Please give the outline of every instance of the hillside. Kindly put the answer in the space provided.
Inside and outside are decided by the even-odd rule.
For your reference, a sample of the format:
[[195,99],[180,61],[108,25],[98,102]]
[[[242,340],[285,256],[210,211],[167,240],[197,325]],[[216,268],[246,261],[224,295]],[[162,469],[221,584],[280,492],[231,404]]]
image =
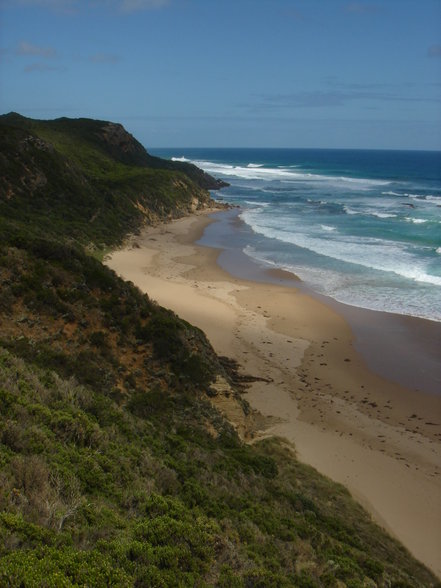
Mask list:
[[[58,141],[10,124],[0,127],[2,179],[0,252],[0,587],[78,586],[201,587],[418,587],[440,586],[432,574],[375,524],[345,489],[298,462],[291,449],[275,439],[246,445],[216,408],[217,396],[227,393],[242,410],[251,428],[253,415],[239,393],[247,383],[237,376],[234,361],[217,357],[203,333],[155,303],[129,283],[123,281],[87,251],[120,242],[129,231],[145,222],[188,212],[195,193],[202,204],[209,201],[208,194],[180,171],[162,170],[122,162],[128,151],[99,156],[99,162],[112,161],[133,191],[123,193],[118,178],[111,182],[111,170],[106,168],[96,183],[87,165],[68,157],[59,146],[72,140],[60,130]],[[144,200],[142,216],[132,215],[138,184],[129,181],[136,170],[142,177]],[[100,186],[105,186],[115,199],[106,211]],[[182,182],[181,200],[166,191],[177,182]],[[157,189],[158,178],[164,179],[164,199]],[[103,209],[92,222],[89,215],[98,205]],[[68,198],[61,198],[59,190],[70,190]],[[38,169],[47,180],[36,181]]]
[[118,244],[127,232],[137,230],[140,226],[166,218],[177,217],[210,204],[211,200],[207,189],[216,189],[225,185],[191,164],[167,161],[149,155],[141,144],[118,124],[86,119],[58,119],[51,121],[34,120],[13,113],[0,116],[0,171],[0,211],[3,216],[34,226],[44,233],[49,231],[82,243],[94,243],[101,246]]

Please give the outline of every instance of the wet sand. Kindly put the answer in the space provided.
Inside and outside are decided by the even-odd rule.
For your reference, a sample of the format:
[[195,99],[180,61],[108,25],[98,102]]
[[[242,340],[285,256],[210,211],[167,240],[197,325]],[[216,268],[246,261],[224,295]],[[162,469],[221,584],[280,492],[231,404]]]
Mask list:
[[[194,244],[213,220],[203,213],[146,230],[108,258],[106,263],[123,277],[133,282],[161,305],[172,309],[183,318],[203,329],[218,353],[237,359],[245,373],[265,379],[253,383],[245,396],[252,407],[263,415],[258,429],[245,429],[237,412],[226,401],[222,409],[236,424],[240,433],[249,441],[271,435],[281,436],[294,444],[299,458],[334,480],[344,484],[382,526],[395,536],[421,561],[441,577],[441,396],[408,388],[374,373],[364,357],[373,345],[377,350],[382,343],[363,333],[363,326],[370,332],[371,321],[351,309],[355,317],[348,321],[339,308],[305,292],[295,276],[272,269],[266,279],[250,279],[254,272],[238,257],[236,277],[219,267],[220,250]],[[393,350],[386,344],[383,355],[387,365],[394,360]],[[425,328],[433,329],[421,321],[421,334],[429,350],[432,339],[423,336]],[[437,342],[440,331],[435,324],[433,341]],[[353,331],[350,324],[360,323],[360,329]]]

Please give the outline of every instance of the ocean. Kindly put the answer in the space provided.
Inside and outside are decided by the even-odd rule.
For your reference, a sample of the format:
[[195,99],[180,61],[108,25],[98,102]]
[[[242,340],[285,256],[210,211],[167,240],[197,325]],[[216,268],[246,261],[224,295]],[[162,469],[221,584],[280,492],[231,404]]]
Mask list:
[[157,149],[151,152],[161,157],[192,162],[209,173],[230,183],[229,187],[212,194],[216,198],[240,206],[239,217],[244,224],[238,241],[242,252],[259,265],[287,270],[296,274],[312,290],[349,305],[441,321],[441,152],[301,149]]

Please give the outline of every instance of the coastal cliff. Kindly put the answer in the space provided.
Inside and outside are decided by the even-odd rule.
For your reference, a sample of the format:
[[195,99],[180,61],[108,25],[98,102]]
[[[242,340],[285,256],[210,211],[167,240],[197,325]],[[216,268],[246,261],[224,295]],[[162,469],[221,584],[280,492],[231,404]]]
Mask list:
[[141,144],[118,124],[87,119],[72,119],[62,118],[51,121],[34,120],[11,113],[0,117],[1,138],[0,181],[0,203],[4,215],[33,225],[43,231],[57,232],[61,235],[68,235],[81,242],[98,242],[102,245],[115,245],[130,231],[136,231],[143,225],[178,217],[213,204],[207,189],[216,189],[225,185],[191,164],[176,163],[150,156]]
[[212,204],[205,182],[220,184],[192,169],[153,158],[119,124],[85,120],[32,121],[14,114],[0,118],[0,539],[0,586],[77,586],[362,587],[436,587],[437,579],[396,541],[379,528],[343,488],[296,461],[292,449],[274,439],[247,445],[218,409],[220,396],[236,404],[251,437],[254,414],[240,396],[247,380],[238,376],[234,360],[218,357],[203,333],[123,280],[97,260],[108,246],[115,246],[143,225],[181,216]]

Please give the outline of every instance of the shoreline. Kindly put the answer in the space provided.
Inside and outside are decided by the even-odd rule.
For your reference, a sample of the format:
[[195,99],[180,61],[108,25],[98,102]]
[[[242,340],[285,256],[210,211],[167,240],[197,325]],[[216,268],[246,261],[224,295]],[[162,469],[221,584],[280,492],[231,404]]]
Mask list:
[[[307,285],[293,272],[259,263],[236,248],[234,232],[246,233],[250,230],[238,216],[239,211],[235,209],[226,214],[216,214],[216,223],[210,225],[204,235],[196,244],[221,249],[218,260],[219,265],[228,273],[238,277],[246,276],[253,281],[268,282],[299,289],[306,294],[323,303],[344,317],[351,327],[354,337],[353,343],[373,372],[405,387],[441,396],[441,322],[413,316],[395,314],[387,311],[375,310],[340,302],[328,296],[316,292]],[[378,335],[380,331],[382,343],[378,347]]]
[[[208,217],[211,210],[156,227],[147,228],[124,248],[111,254],[105,263],[124,278],[132,281],[152,298],[204,331],[218,354],[236,358],[243,372],[266,379],[252,383],[245,396],[252,408],[263,415],[260,429],[248,432],[249,440],[272,435],[283,437],[294,444],[299,459],[348,488],[354,497],[370,512],[374,519],[396,537],[421,561],[441,578],[441,506],[439,498],[441,487],[440,441],[441,435],[438,424],[441,411],[440,397],[406,389],[373,373],[355,348],[351,329],[346,320],[334,309],[304,292],[293,279],[293,285],[278,284],[281,274],[272,275],[272,281],[252,281],[249,276],[235,277],[218,265],[222,250],[197,244],[207,226],[216,221]],[[240,417],[226,399],[222,409],[231,421],[240,421]],[[244,435],[243,423],[236,422],[237,429]]]

